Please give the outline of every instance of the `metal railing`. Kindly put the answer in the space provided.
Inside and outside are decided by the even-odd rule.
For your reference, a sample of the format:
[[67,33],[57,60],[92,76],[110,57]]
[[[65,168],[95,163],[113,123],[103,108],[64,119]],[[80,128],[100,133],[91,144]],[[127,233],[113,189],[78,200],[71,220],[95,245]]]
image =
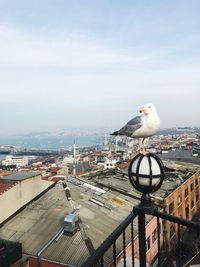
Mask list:
[[[119,258],[122,259],[120,266],[128,267],[129,266],[136,267],[135,256],[134,240],[135,236],[134,233],[135,221],[138,220],[138,227],[139,253],[138,261],[140,267],[147,267],[146,256],[146,217],[145,215],[149,214],[157,218],[157,257],[157,263],[153,266],[161,267],[161,261],[162,263],[162,267],[166,266],[168,267],[173,266],[182,267],[185,263],[185,258],[183,261],[183,250],[182,243],[183,245],[182,234],[182,227],[186,227],[188,229],[193,229],[200,233],[200,224],[195,222],[186,220],[179,217],[176,217],[160,211],[154,206],[148,207],[146,208],[141,205],[137,205],[130,214],[108,237],[80,267],[93,267],[91,266],[99,267],[103,267],[110,266],[115,267],[119,262]],[[160,219],[171,222],[177,224],[177,235],[174,252],[175,258],[173,258],[174,263],[171,266],[168,261],[168,263],[164,264],[167,258],[170,258],[170,252],[166,253],[165,258],[163,256],[161,244],[161,238]],[[127,261],[126,248],[128,244],[131,244],[131,262],[130,259],[130,254],[128,264]]]

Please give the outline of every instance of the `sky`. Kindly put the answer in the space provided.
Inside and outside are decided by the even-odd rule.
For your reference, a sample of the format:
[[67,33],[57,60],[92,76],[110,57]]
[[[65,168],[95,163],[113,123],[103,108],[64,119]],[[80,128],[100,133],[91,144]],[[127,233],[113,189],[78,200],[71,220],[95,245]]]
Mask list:
[[200,18],[199,14],[200,6],[200,1],[170,0],[166,1],[144,0],[139,1],[125,0],[78,0],[74,1],[66,0],[36,0],[32,1],[22,0],[0,0],[0,94],[1,126],[0,135],[4,135],[42,131],[51,131],[70,128],[83,128],[92,129],[96,128],[117,129],[138,114],[138,110],[146,103],[154,103],[161,119],[161,128],[182,126],[200,126]]

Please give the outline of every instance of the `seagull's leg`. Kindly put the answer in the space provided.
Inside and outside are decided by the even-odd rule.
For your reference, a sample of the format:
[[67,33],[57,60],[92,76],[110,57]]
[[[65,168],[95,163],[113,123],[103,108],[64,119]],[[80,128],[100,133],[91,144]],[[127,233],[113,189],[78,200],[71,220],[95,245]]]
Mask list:
[[141,138],[141,142],[140,151],[141,154],[146,155],[147,153],[147,151],[145,147],[145,138]]
[[141,153],[142,147],[142,138],[139,138],[138,141],[138,151],[137,152]]
[[146,143],[148,139],[149,138],[144,138],[143,141],[143,146],[146,153],[147,153],[147,147]]

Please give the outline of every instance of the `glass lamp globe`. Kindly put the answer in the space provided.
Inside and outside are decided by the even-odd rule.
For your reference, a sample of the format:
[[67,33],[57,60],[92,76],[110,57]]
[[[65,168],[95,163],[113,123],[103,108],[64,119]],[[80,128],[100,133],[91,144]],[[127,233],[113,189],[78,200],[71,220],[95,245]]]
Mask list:
[[131,162],[129,168],[129,179],[134,188],[144,194],[148,194],[157,191],[160,187],[163,181],[164,177],[164,167],[162,162],[158,156],[154,154],[148,153],[146,155],[140,154],[136,155]]

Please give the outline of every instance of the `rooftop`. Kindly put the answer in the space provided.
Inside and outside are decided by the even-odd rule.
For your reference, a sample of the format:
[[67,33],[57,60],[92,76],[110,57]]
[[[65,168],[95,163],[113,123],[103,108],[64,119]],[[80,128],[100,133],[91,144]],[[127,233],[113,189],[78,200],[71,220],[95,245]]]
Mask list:
[[[163,162],[166,168],[165,179],[160,189],[152,194],[161,197],[165,197],[168,195],[189,178],[196,172],[200,170],[200,166],[192,163],[178,162],[167,160]],[[100,186],[108,188],[124,194],[131,197],[141,199],[141,194],[136,191],[130,184],[128,176],[128,169],[123,170],[119,169],[113,169],[111,170],[107,170],[99,171],[93,174],[87,176],[91,183],[92,182],[97,184]]]
[[190,163],[170,161],[163,161],[163,162],[167,169],[166,170],[165,178],[162,185],[159,189],[159,190],[153,193],[153,195],[155,195],[159,197],[164,198],[167,196],[176,189],[183,183],[188,179],[195,173],[200,170],[200,169],[199,165],[194,164]]
[[40,172],[36,171],[36,172],[31,171],[33,172],[28,171],[30,172],[23,172],[19,171],[21,172],[17,172],[10,175],[5,176],[1,178],[2,180],[11,181],[20,181],[24,180],[40,175]]
[[[23,247],[23,253],[36,256],[38,251],[62,228],[65,216],[71,212],[72,208],[69,201],[67,201],[62,185],[57,184],[54,188],[50,190],[39,199],[28,206],[14,218],[5,224],[0,230],[0,236],[5,239],[22,242]],[[102,242],[124,219],[130,212],[134,205],[138,204],[138,201],[122,194],[108,190],[101,193],[93,187],[90,188],[82,183],[80,187],[81,181],[76,183],[72,180],[66,182],[71,190],[72,197],[79,211],[79,216],[88,235],[95,250]],[[41,256],[42,258],[74,266],[80,266],[90,253],[83,234],[80,228],[74,235],[64,234],[60,237],[58,241],[53,243]],[[112,250],[105,260],[109,263],[112,259]],[[117,247],[117,253],[120,253],[122,249],[122,241]],[[137,224],[137,220],[135,220],[134,224]],[[130,232],[131,228],[126,230]]]
[[4,176],[10,175],[12,172],[7,170],[0,170],[0,178]]
[[[79,212],[79,217],[83,223],[84,228],[93,245],[95,250],[102,242],[124,219],[129,214],[133,207],[139,203],[140,195],[130,185],[127,174],[127,170],[120,170],[116,169],[102,171],[79,179],[72,176],[67,177],[67,184],[70,188],[72,197]],[[59,182],[55,187],[47,192],[39,199],[29,205],[15,217],[9,221],[0,228],[0,236],[5,239],[22,242],[23,246],[23,253],[30,255],[37,256],[38,251],[62,228],[65,216],[71,212],[73,208],[69,201],[68,202],[62,186]],[[52,243],[44,253],[40,256],[48,260],[79,267],[90,254],[87,243],[80,227],[78,231],[72,235],[68,234],[63,234],[57,241]],[[182,175],[188,179],[192,174],[198,170],[195,165],[193,169],[190,163],[185,169],[179,164],[168,162],[167,166],[175,168],[175,175]],[[174,186],[173,175],[172,171],[169,175],[167,184]],[[112,250],[107,255],[105,259],[108,263],[112,260]],[[122,243],[119,239],[119,245],[117,245],[117,254],[121,252],[122,248]],[[38,175],[40,172],[32,172],[33,175],[25,178],[24,179]],[[170,189],[163,188],[163,193]],[[137,233],[137,227],[134,227],[135,233]],[[137,224],[137,220],[134,220],[134,224]],[[148,221],[152,218],[149,215]],[[125,231],[130,232],[130,228]],[[19,181],[15,178],[14,181]]]

